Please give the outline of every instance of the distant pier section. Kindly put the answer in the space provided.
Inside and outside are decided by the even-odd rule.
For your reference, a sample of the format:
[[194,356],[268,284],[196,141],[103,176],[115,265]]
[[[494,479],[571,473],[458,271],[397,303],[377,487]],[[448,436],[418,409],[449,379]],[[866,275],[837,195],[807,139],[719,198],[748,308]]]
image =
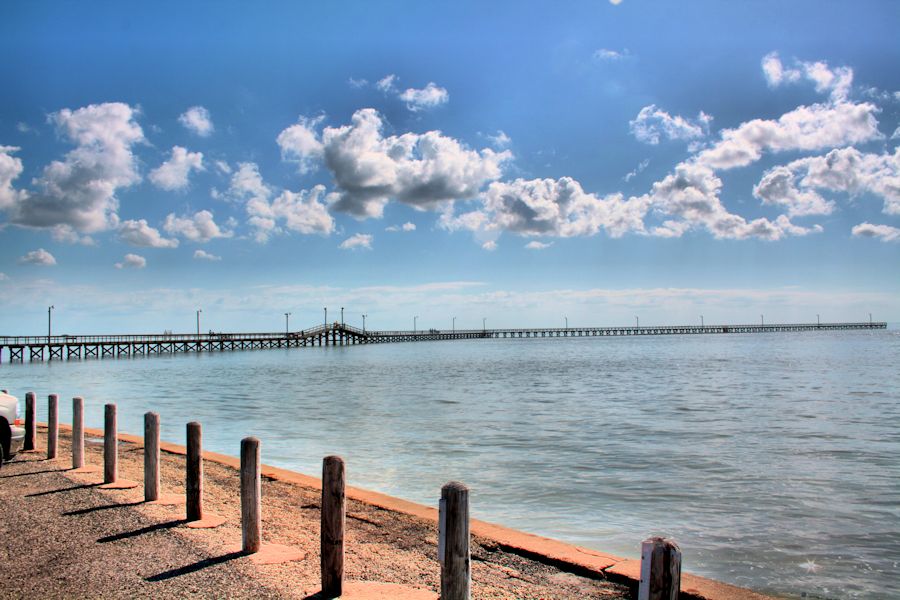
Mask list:
[[184,353],[201,353],[315,346],[337,346],[380,343],[473,339],[650,336],[673,335],[707,335],[886,329],[886,322],[871,322],[734,325],[535,328],[380,331],[361,329],[342,323],[324,324],[300,331],[271,333],[145,334],[111,335],[4,336],[0,336],[0,362],[15,363],[98,358],[132,357]]

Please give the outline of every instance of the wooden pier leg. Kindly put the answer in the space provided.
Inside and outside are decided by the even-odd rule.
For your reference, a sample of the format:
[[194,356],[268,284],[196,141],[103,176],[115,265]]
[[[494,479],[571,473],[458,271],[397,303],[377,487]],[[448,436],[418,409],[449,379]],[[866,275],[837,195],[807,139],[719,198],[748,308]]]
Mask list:
[[73,397],[73,422],[72,445],[72,469],[82,469],[84,466],[84,422],[83,418],[84,410],[84,402],[82,397]]
[[188,521],[198,521],[203,519],[203,506],[202,502],[203,490],[202,435],[201,425],[197,422],[189,422],[187,426],[187,450],[186,473],[186,517]]
[[470,538],[468,489],[464,484],[457,482],[450,482],[443,486],[441,494],[441,507],[439,542],[439,558],[441,562],[441,600],[469,600],[471,583],[470,558]]
[[148,411],[144,416],[144,498],[146,502],[151,502],[159,499],[160,491],[160,472],[159,468],[160,456],[160,418],[158,413]]
[[36,397],[35,393],[30,391],[26,393],[25,402],[25,435],[22,450],[26,452],[35,450],[36,428],[36,420],[35,416],[36,406]]
[[680,592],[681,554],[679,547],[674,541],[660,537],[653,537],[642,542],[641,574],[638,600],[677,600]]
[[327,456],[323,461],[321,511],[321,572],[322,596],[326,598],[339,598],[343,592],[344,552],[345,509],[345,467],[343,459],[338,456]]
[[49,394],[48,399],[48,431],[47,454],[47,459],[53,459],[57,458],[58,450],[58,433],[59,429],[58,418],[58,394]]
[[260,457],[260,441],[254,437],[246,437],[241,441],[240,464],[242,531],[242,551],[247,554],[259,552],[261,545],[261,516],[260,512],[261,504]]
[[117,417],[115,404],[106,404],[104,408],[104,484],[115,483],[118,475],[117,466]]

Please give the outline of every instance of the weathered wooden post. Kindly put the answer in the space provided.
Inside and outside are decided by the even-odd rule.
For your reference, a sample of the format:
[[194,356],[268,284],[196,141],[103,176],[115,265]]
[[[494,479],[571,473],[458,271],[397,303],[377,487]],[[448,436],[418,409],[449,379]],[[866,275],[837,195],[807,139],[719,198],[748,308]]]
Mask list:
[[439,528],[438,557],[441,563],[441,600],[469,600],[471,583],[470,559],[469,490],[464,484],[457,482],[450,482],[442,486],[439,519]]
[[343,591],[345,511],[345,464],[340,456],[328,456],[323,459],[320,538],[321,558],[321,571],[322,595],[326,598],[339,598]]
[[72,469],[80,469],[84,467],[84,421],[83,417],[84,411],[84,402],[82,397],[73,397],[73,422],[72,445]]
[[35,451],[36,425],[35,413],[36,409],[36,397],[35,393],[30,391],[26,393],[25,402],[26,406],[25,411],[25,436],[22,451]]
[[106,404],[104,408],[104,484],[115,483],[118,475],[117,464],[117,417],[115,404]]
[[259,552],[261,545],[261,516],[260,441],[254,437],[246,437],[241,442],[240,467],[241,489],[242,539],[242,551],[249,554]]
[[160,455],[160,418],[158,413],[148,411],[144,416],[144,497],[146,502],[151,502],[159,499],[160,487],[160,473],[159,469]]
[[678,600],[680,591],[681,559],[681,553],[677,544],[672,540],[659,537],[652,537],[642,542],[641,573],[639,588],[638,600]]
[[59,430],[58,415],[58,400],[59,398],[57,394],[48,394],[48,429],[47,452],[47,459],[53,459],[57,458],[58,450],[58,434]]
[[203,519],[202,490],[203,475],[202,452],[202,432],[200,422],[189,422],[187,426],[186,487],[186,516],[188,521],[198,521]]

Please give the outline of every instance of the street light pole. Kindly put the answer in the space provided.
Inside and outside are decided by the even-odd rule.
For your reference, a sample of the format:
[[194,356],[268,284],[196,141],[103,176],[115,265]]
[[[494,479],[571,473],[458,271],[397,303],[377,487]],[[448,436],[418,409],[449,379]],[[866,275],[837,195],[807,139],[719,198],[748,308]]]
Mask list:
[[51,311],[55,308],[54,304],[48,307],[48,331],[47,342],[49,346],[52,330],[52,322]]
[[452,317],[452,332],[455,333],[455,324],[456,316]]
[[289,312],[285,312],[287,313],[284,313],[286,319],[285,330],[285,334],[287,338],[289,335],[289,317],[293,314]]
[[327,313],[327,307],[324,307],[324,323],[326,331],[327,331],[328,322]]
[[413,331],[415,335],[416,332],[416,323],[418,316],[414,316],[414,327]]
[[341,325],[343,329],[344,323],[344,307],[341,307]]
[[761,316],[761,325],[764,326],[764,317],[761,313],[760,318]]
[[486,318],[483,318],[483,332],[486,331]]
[[639,317],[637,316],[635,316],[636,322],[636,328],[640,329],[639,322]]
[[367,316],[368,315],[363,314],[362,316],[363,322],[363,333],[367,332],[366,331],[366,327],[365,320]]
[[567,316],[564,316],[565,324],[565,328],[568,329],[568,321]]
[[820,316],[821,315],[817,314],[817,326],[820,326],[821,324],[820,320]]
[[200,314],[202,311],[202,309],[198,309],[196,312],[197,335],[198,339],[200,336]]
[[872,313],[868,313],[869,315],[869,321],[870,325],[871,325],[873,321],[872,320]]
[[705,326],[704,321],[704,316],[702,315],[700,315],[701,321],[701,327],[703,327]]

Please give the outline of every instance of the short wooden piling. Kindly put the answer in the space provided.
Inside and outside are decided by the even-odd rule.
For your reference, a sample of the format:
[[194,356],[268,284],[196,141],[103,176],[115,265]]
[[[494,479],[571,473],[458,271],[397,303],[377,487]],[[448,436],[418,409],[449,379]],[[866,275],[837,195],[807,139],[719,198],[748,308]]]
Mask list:
[[187,438],[186,477],[186,516],[188,521],[198,521],[203,519],[203,506],[202,502],[203,490],[202,433],[200,422],[189,422],[186,430]]
[[73,397],[73,422],[72,445],[72,469],[80,469],[84,467],[84,402],[82,397]]
[[59,431],[58,412],[58,404],[59,396],[56,394],[48,394],[48,428],[47,451],[47,459],[53,459],[57,458],[58,450],[58,435]]
[[260,441],[254,437],[246,437],[241,442],[240,467],[241,488],[242,550],[246,554],[259,552],[261,545],[261,514]]
[[146,502],[151,502],[159,499],[160,489],[160,473],[159,469],[160,457],[160,418],[158,413],[148,411],[144,416],[144,498]]
[[117,417],[115,404],[106,404],[104,408],[104,484],[115,483],[118,475],[117,464]]
[[659,537],[652,537],[642,542],[641,565],[641,576],[639,586],[638,600],[677,600],[680,592],[681,560],[681,553],[677,544],[672,540]]
[[25,398],[25,434],[22,451],[31,451],[35,450],[36,429],[36,396],[34,392],[27,392]]
[[321,556],[321,580],[322,586],[321,595],[325,598],[339,598],[343,592],[344,550],[344,537],[346,508],[345,495],[345,464],[340,456],[328,456],[323,459],[320,538]]
[[439,557],[441,561],[441,600],[469,600],[471,584],[470,555],[469,490],[464,484],[457,482],[449,482],[443,486],[441,493],[441,512],[439,522],[442,527],[439,532]]

